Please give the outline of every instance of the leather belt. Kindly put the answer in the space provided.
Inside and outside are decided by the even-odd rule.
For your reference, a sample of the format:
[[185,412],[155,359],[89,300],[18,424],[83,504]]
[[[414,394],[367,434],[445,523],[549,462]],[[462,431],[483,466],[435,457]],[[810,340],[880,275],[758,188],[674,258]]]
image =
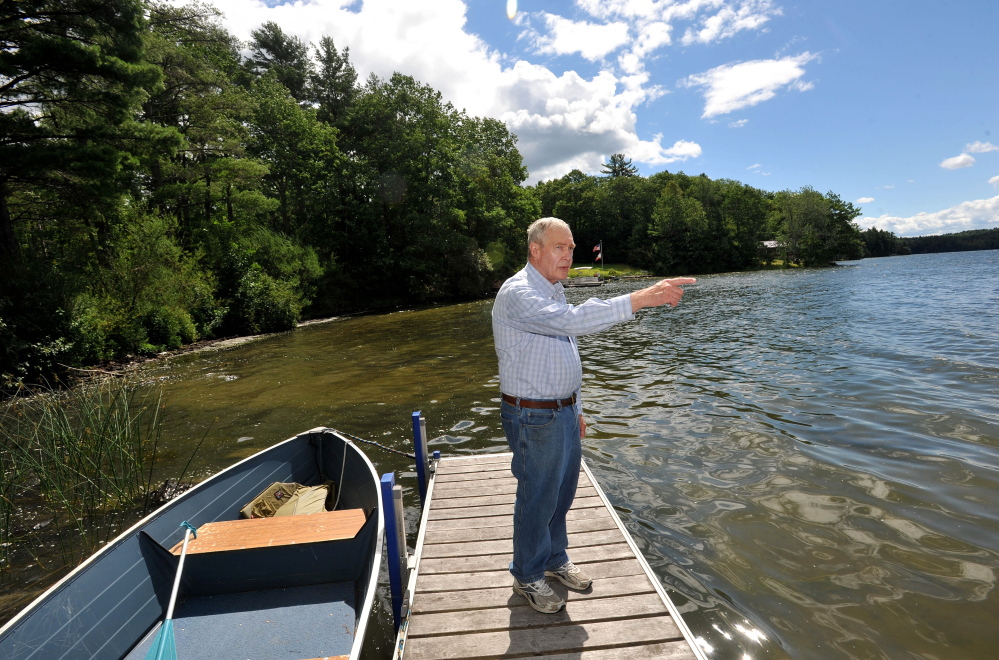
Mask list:
[[560,400],[533,400],[514,397],[506,394],[501,394],[502,400],[512,405],[525,408],[544,409],[556,409],[560,407],[567,407],[575,404],[576,400],[575,394],[568,398]]

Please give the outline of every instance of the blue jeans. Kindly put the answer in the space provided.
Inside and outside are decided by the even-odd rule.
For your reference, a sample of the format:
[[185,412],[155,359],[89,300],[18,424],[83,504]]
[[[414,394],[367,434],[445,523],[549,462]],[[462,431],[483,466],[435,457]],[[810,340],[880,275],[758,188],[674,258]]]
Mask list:
[[544,578],[544,571],[559,568],[568,561],[566,515],[573,502],[577,486],[581,457],[578,417],[574,405],[551,410],[516,407],[504,401],[500,407],[504,431],[513,454],[511,469],[518,482],[514,512],[513,555],[509,570],[520,583],[533,582]]

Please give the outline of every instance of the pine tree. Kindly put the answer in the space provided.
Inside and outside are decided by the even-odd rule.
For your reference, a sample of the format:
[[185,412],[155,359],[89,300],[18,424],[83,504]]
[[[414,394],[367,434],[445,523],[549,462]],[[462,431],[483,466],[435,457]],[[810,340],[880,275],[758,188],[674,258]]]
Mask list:
[[624,154],[611,154],[609,162],[604,164],[601,173],[614,177],[629,176],[634,176],[638,173],[638,168],[632,165],[631,159],[627,159]]
[[349,60],[349,48],[345,47],[342,51],[338,51],[332,39],[323,35],[316,50],[318,70],[310,74],[309,84],[311,99],[318,104],[318,119],[332,125],[337,125],[343,122],[347,110],[352,104],[358,93],[356,71]]
[[11,198],[23,184],[66,193],[80,190],[89,182],[112,179],[119,171],[135,132],[134,117],[145,91],[157,83],[160,69],[143,61],[143,3],[138,0],[19,0],[15,2],[0,2],[0,262],[13,264],[19,252],[9,205]]
[[265,23],[258,29],[251,31],[251,40],[250,45],[252,54],[247,63],[247,67],[258,77],[269,71],[273,71],[278,81],[284,85],[298,102],[303,104],[307,102],[308,79],[312,71],[312,64],[309,55],[309,46],[296,36],[286,34],[276,23],[270,21]]

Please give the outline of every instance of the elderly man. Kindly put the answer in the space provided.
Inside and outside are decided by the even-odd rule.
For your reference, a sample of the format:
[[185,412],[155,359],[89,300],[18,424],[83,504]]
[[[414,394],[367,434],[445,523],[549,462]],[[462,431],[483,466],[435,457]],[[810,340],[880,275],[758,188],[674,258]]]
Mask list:
[[554,577],[571,589],[586,590],[593,581],[569,560],[566,515],[575,496],[581,457],[581,439],[587,431],[581,404],[582,371],[575,336],[602,331],[617,323],[633,319],[639,309],[667,304],[675,307],[684,293],[679,285],[695,283],[693,278],[666,279],[642,290],[605,300],[593,298],[578,306],[567,304],[561,281],[567,278],[575,246],[569,226],[558,218],[540,218],[528,228],[529,264],[505,282],[496,297],[492,317],[502,396],[501,413],[504,431],[513,455],[511,469],[518,481],[514,514],[513,591],[525,597],[533,609],[547,614],[559,611],[565,604],[546,582],[546,576]]

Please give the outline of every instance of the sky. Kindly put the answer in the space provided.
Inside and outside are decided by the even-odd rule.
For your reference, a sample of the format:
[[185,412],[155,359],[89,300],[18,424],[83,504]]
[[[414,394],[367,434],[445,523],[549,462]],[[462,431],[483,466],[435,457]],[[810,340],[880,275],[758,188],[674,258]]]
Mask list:
[[983,0],[489,0],[210,0],[222,13],[228,30],[245,41],[265,21],[275,21],[286,32],[313,44],[328,34],[339,48],[346,47],[362,81],[372,74],[384,79],[399,71],[439,90],[445,100],[473,115],[498,118],[517,136],[531,184],[560,177],[575,169],[596,175],[612,153],[625,153],[645,176],[664,170],[736,180],[769,191],[809,188],[836,193],[862,210],[858,225],[892,231],[899,236],[928,235],[999,226],[999,1]]

